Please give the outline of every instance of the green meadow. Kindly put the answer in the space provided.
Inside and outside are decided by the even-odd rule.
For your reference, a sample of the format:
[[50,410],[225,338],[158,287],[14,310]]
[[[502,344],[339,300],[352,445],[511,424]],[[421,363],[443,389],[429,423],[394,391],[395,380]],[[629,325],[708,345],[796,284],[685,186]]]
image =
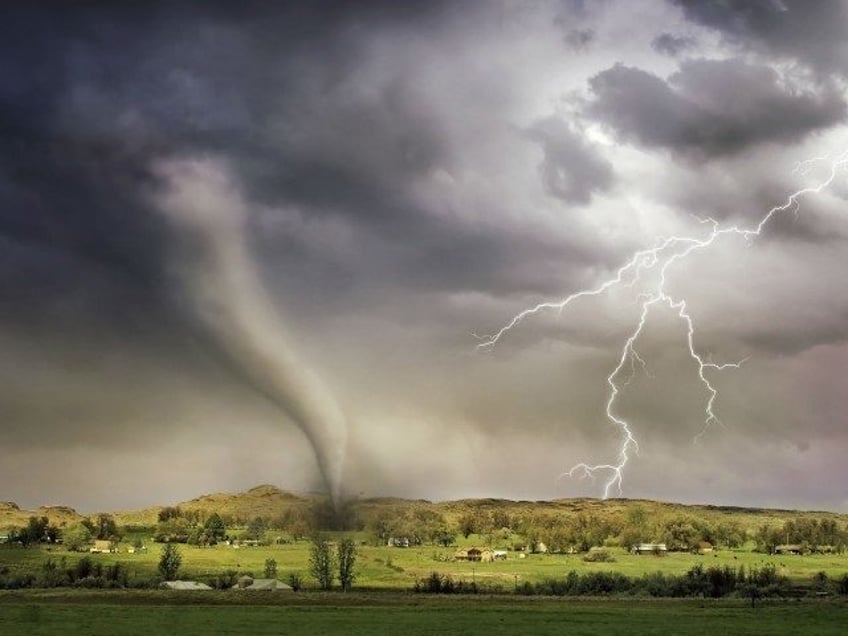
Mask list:
[[[581,554],[526,554],[509,552],[507,560],[487,563],[471,563],[452,560],[456,547],[445,548],[430,546],[407,548],[377,547],[359,544],[357,548],[355,588],[409,590],[418,581],[435,571],[452,576],[456,581],[474,582],[510,592],[516,585],[526,582],[537,583],[548,579],[564,577],[571,570],[581,573],[596,571],[619,572],[631,578],[654,572],[680,575],[697,565],[757,568],[773,564],[779,573],[798,583],[807,583],[816,573],[825,572],[832,580],[848,572],[848,555],[821,554],[773,556],[744,550],[719,550],[710,554],[700,555],[675,551],[665,556],[633,555],[620,548],[607,549],[614,560],[610,562],[586,562]],[[267,559],[276,560],[279,577],[285,580],[289,573],[299,573],[308,587],[313,583],[309,576],[309,542],[304,540],[289,544],[235,548],[224,544],[207,547],[179,545],[183,560],[178,578],[203,581],[229,570],[261,576]],[[11,573],[37,573],[48,558],[71,567],[82,557],[107,565],[118,563],[126,566],[131,578],[150,578],[155,577],[162,545],[147,542],[147,552],[130,554],[125,551],[113,554],[87,554],[64,551],[60,546],[24,548],[0,545],[0,566],[8,568]],[[482,545],[483,538],[472,535],[460,543],[467,545]]]
[[[243,493],[206,495],[175,506],[84,516],[65,506],[26,511],[9,502],[0,507],[0,526],[17,538],[35,517],[45,519],[66,541],[87,522],[95,531],[73,552],[69,543],[18,539],[0,545],[0,588],[0,634],[251,634],[505,634],[660,634],[705,633],[751,634],[844,633],[848,610],[848,517],[836,513],[693,506],[646,501],[563,500],[551,502],[515,502],[487,499],[437,503],[391,499],[359,500],[340,510],[329,509],[319,497],[293,495],[267,485]],[[186,592],[159,589],[163,535],[203,537],[217,515],[226,537],[176,543],[182,561],[176,579],[231,585],[238,576],[263,577],[269,563],[274,563],[277,579],[302,581],[300,591],[215,590]],[[315,534],[335,544],[350,538],[357,549],[352,591],[319,591],[309,563]],[[741,572],[749,578],[715,595],[696,585],[676,594],[672,579],[722,585],[709,577]],[[485,562],[455,560],[457,550],[474,546],[503,550],[507,559]],[[627,587],[573,587],[564,593],[562,583],[578,577],[603,583],[617,576],[644,583]],[[626,547],[641,541],[664,541],[676,547],[661,555],[633,555]],[[90,553],[98,532],[112,536],[115,553]],[[451,593],[423,593],[433,581],[451,581]],[[798,544],[801,554],[769,554],[777,544]],[[409,547],[388,547],[386,537],[416,537]],[[768,571],[772,578],[753,584],[752,573]],[[62,573],[84,570],[93,574],[69,578]],[[121,579],[107,578],[118,569]]]
[[8,636],[76,633],[92,635],[135,634],[150,636],[161,634],[345,634],[349,636],[395,634],[591,634],[844,634],[848,611],[844,601],[784,601],[764,603],[753,609],[740,600],[705,601],[651,600],[572,600],[514,597],[426,597],[387,593],[318,594],[312,593],[271,597],[258,593],[233,595],[222,591],[184,594],[159,591],[72,591],[60,592],[0,592],[0,633]]

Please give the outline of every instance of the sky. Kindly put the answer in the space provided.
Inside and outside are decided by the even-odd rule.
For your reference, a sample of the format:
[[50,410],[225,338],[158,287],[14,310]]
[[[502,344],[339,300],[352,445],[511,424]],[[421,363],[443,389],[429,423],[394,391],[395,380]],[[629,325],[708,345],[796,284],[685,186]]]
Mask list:
[[[213,491],[238,491],[261,483],[344,496],[556,498],[602,495],[611,471],[563,476],[575,464],[615,464],[624,437],[605,412],[623,348],[636,327],[654,268],[640,281],[526,317],[490,347],[478,347],[524,309],[604,284],[634,255],[671,236],[705,239],[713,228],[752,227],[794,192],[825,182],[833,160],[848,149],[848,1],[487,1],[458,2],[309,2],[13,3],[5,8],[0,49],[0,498],[26,507],[63,503],[87,512],[171,503]],[[848,478],[848,305],[844,277],[848,248],[848,171],[840,165],[829,185],[771,218],[756,238],[725,235],[668,266],[665,291],[693,320],[693,348],[707,363],[743,362],[739,368],[705,369],[719,422],[704,429],[708,391],[687,345],[687,325],[669,305],[653,304],[619,375],[613,413],[627,423],[639,445],[622,470],[621,496],[681,502],[848,510],[844,486]]]

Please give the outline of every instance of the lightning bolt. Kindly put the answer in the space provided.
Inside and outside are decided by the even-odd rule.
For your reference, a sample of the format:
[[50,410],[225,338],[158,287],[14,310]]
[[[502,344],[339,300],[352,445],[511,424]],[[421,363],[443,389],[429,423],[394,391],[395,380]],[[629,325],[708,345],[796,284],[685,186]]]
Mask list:
[[[848,150],[830,160],[828,176],[814,185],[799,189],[787,196],[783,203],[768,210],[753,227],[735,225],[723,227],[714,218],[699,219],[700,223],[711,228],[706,237],[676,236],[659,239],[653,247],[636,251],[610,278],[594,287],[574,292],[561,300],[543,302],[518,312],[494,334],[480,337],[476,349],[480,351],[491,350],[510,332],[526,319],[546,311],[557,310],[561,316],[567,307],[582,299],[599,296],[616,286],[634,287],[652,272],[656,274],[654,283],[637,297],[641,307],[638,321],[624,342],[616,365],[606,379],[609,389],[605,412],[608,421],[621,431],[621,444],[614,462],[599,464],[578,463],[559,477],[595,478],[598,472],[609,474],[603,490],[605,500],[613,490],[622,495],[623,472],[632,454],[638,453],[639,447],[629,422],[616,412],[616,402],[622,388],[630,383],[639,366],[647,372],[646,362],[639,354],[635,346],[654,308],[664,306],[673,311],[686,328],[688,354],[696,366],[698,379],[706,391],[703,429],[694,437],[695,444],[714,425],[723,425],[713,409],[719,393],[708,377],[710,372],[738,368],[748,359],[718,364],[700,354],[695,345],[695,324],[687,309],[686,298],[676,298],[666,290],[666,279],[669,269],[695,252],[707,249],[723,236],[739,236],[751,244],[775,216],[785,212],[799,213],[799,198],[818,193],[830,186],[848,162]],[[828,157],[817,157],[797,163],[793,172],[806,176],[817,163],[828,161]]]

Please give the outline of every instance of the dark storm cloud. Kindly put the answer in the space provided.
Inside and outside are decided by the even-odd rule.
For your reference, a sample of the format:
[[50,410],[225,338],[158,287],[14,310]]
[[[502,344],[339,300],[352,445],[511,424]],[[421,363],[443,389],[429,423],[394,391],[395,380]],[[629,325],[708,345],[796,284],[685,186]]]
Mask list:
[[[286,340],[350,418],[349,479],[379,494],[457,495],[572,494],[579,485],[552,482],[572,462],[615,457],[616,431],[604,418],[608,376],[638,311],[635,289],[624,287],[524,321],[489,355],[475,355],[475,333],[491,333],[527,306],[599,285],[634,252],[671,233],[704,231],[688,214],[749,221],[818,174],[784,176],[805,154],[833,155],[846,105],[827,69],[836,69],[844,48],[835,35],[841,8],[821,3],[805,24],[822,34],[794,33],[770,7],[684,4],[683,13],[649,2],[383,2],[22,3],[6,12],[0,31],[0,425],[0,481],[17,493],[17,474],[40,475],[24,492],[50,492],[64,478],[96,508],[108,485],[87,466],[110,448],[139,474],[121,481],[144,504],[167,502],[175,482],[200,489],[250,487],[262,478],[288,486],[319,481],[307,439],[220,360],[193,320],[190,268],[224,277],[256,268],[255,289],[270,291],[264,330]],[[832,376],[845,364],[839,339],[848,318],[837,290],[844,238],[844,191],[804,200],[800,218],[778,218],[742,258],[732,243],[676,264],[669,283],[691,310],[705,354],[730,360],[756,353],[741,371],[719,376],[721,416],[737,425],[741,448],[756,444],[764,430],[772,440],[795,439],[785,402],[802,403],[821,373],[818,351],[827,346]],[[705,394],[686,351],[681,321],[654,315],[637,345],[648,366],[622,392],[620,411],[636,424],[650,461],[632,464],[625,494],[720,500],[736,495],[739,470],[718,451],[706,451],[696,481],[676,454],[698,430]],[[204,242],[162,219],[168,192],[184,192],[178,212],[241,210],[239,262],[204,259]],[[823,384],[813,394],[821,405],[805,424],[811,440],[827,433],[839,448],[837,384]],[[243,295],[212,277],[213,299],[236,302],[217,318],[255,319]],[[210,182],[153,166],[212,165]],[[762,481],[745,497],[781,496],[787,485]],[[772,461],[763,450],[744,469],[769,474]],[[222,348],[238,346],[226,325],[214,332]],[[692,55],[691,33],[704,60],[687,60],[669,77],[669,66]],[[705,493],[701,475],[728,475]],[[177,465],[184,474],[164,473],[159,464]],[[234,243],[215,242],[223,256]]]
[[652,48],[659,53],[673,57],[675,57],[695,46],[697,42],[692,36],[676,36],[673,34],[664,32],[654,38],[651,43]]
[[[4,23],[0,60],[0,125],[5,137],[0,153],[0,283],[3,330],[22,340],[53,342],[69,366],[86,367],[86,386],[105,386],[114,400],[97,400],[97,391],[58,391],[63,374],[47,374],[24,362],[41,350],[23,347],[5,359],[2,371],[45,380],[39,399],[5,384],[3,401],[14,421],[8,424],[7,448],[33,441],[27,431],[62,428],[60,439],[85,439],[109,426],[101,440],[118,443],[127,432],[107,424],[123,414],[151,412],[143,397],[170,385],[148,369],[117,376],[97,350],[112,350],[119,359],[138,360],[141,352],[164,361],[163,377],[199,375],[193,394],[206,382],[222,383],[221,372],[201,349],[183,294],[171,275],[174,234],[151,209],[150,194],[163,187],[150,166],[162,158],[226,155],[250,205],[265,206],[272,217],[294,208],[313,220],[334,219],[350,229],[358,248],[344,257],[328,253],[304,236],[265,234],[255,226],[253,240],[266,260],[258,265],[273,279],[277,270],[291,273],[281,290],[294,292],[300,303],[289,311],[308,322],[311,311],[325,312],[336,303],[370,303],[372,289],[387,297],[391,289],[444,291],[487,290],[495,294],[557,291],[556,273],[564,262],[579,268],[598,261],[598,254],[579,241],[567,246],[533,228],[506,234],[496,225],[462,221],[461,215],[434,215],[415,198],[413,188],[437,169],[450,170],[454,148],[416,79],[414,66],[389,66],[386,74],[369,75],[365,61],[373,34],[436,29],[445,14],[440,4],[417,8],[390,3],[357,8],[345,3],[283,4],[258,12],[228,4],[177,3],[143,8],[100,5],[22,7]],[[157,410],[158,426],[169,427],[169,419]]]
[[833,87],[827,85],[814,92],[789,86],[773,68],[750,64],[740,59],[716,60],[697,59],[683,62],[679,70],[666,81],[650,72],[620,64],[598,74],[590,80],[592,97],[587,106],[587,112],[616,131],[622,139],[645,146],[665,148],[691,157],[706,159],[736,154],[759,144],[771,142],[796,142],[813,132],[829,128],[844,120],[846,106],[843,96]]
[[[244,180],[250,199],[260,204],[304,206],[312,215],[338,216],[362,233],[377,235],[378,251],[395,260],[394,270],[408,266],[411,281],[453,281],[457,288],[484,285],[497,269],[508,274],[512,249],[502,250],[504,238],[492,231],[429,217],[407,192],[416,179],[450,163],[450,144],[408,69],[400,68],[383,77],[359,76],[359,65],[370,34],[392,27],[426,30],[437,24],[445,9],[436,3],[425,8],[386,3],[354,8],[345,3],[280,4],[260,12],[224,3],[180,3],[121,9],[98,4],[72,10],[66,7],[23,8],[4,24],[0,103],[5,140],[0,157],[0,234],[11,240],[65,253],[66,265],[56,275],[70,284],[55,283],[66,294],[93,298],[108,308],[108,297],[89,275],[92,263],[99,263],[107,277],[121,276],[155,307],[161,303],[162,267],[166,234],[156,216],[147,214],[139,193],[153,184],[147,168],[156,157],[226,152]],[[409,253],[391,256],[391,246],[411,235],[417,238]],[[432,271],[420,267],[427,254],[435,255]],[[529,236],[509,238],[509,244],[537,242]],[[40,266],[37,260],[15,266],[26,271]],[[486,263],[479,260],[500,250],[501,256]],[[443,275],[453,267],[457,276]]]
[[543,149],[544,157],[539,169],[541,177],[546,189],[551,195],[569,203],[585,204],[589,202],[593,193],[608,191],[614,182],[612,165],[597,153],[581,136],[570,129],[561,119],[550,118],[536,123],[528,132],[529,137],[538,142]]
[[845,25],[848,21],[848,4],[843,0],[823,0],[816,2],[801,0],[766,0],[755,2],[743,0],[674,0],[674,4],[682,7],[686,18],[697,24],[716,30],[729,42],[744,49],[753,49],[769,55],[797,60],[822,73],[830,72],[845,75],[848,65],[848,42],[845,37]]

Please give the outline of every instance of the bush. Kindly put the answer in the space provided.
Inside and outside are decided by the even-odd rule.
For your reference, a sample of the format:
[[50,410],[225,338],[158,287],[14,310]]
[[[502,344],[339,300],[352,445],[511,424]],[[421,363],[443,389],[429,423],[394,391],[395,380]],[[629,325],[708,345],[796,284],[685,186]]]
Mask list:
[[81,588],[101,588],[105,587],[105,582],[102,577],[86,576],[86,577],[79,579],[74,582],[74,587]]
[[288,577],[288,583],[291,588],[296,592],[302,589],[303,585],[302,578],[300,574],[295,572],[291,572]]
[[217,575],[209,580],[209,584],[213,589],[224,590],[230,589],[238,582],[238,572],[231,569]]
[[592,550],[583,557],[583,562],[594,562],[603,563],[614,562],[617,560],[606,550]]
[[[476,582],[466,583],[462,581],[455,582],[451,576],[447,575],[443,575],[434,571],[428,577],[416,581],[413,588],[414,591],[420,593],[443,594],[476,594],[481,591],[481,588]],[[495,588],[486,588],[484,591],[495,593],[497,591]]]
[[102,568],[99,564],[94,563],[90,557],[86,556],[81,558],[69,572],[70,576],[72,582],[91,576],[99,576]]
[[632,583],[630,579],[622,574],[614,572],[591,572],[583,576],[579,588],[579,595],[606,595],[614,593],[626,592],[630,591],[632,587]]
[[641,591],[645,592],[653,597],[666,597],[675,596],[674,592],[673,580],[677,577],[667,577],[661,572],[654,572],[656,573],[646,574],[638,581],[637,586]]
[[271,558],[266,559],[264,567],[264,576],[269,579],[277,577],[277,563],[275,559]]

